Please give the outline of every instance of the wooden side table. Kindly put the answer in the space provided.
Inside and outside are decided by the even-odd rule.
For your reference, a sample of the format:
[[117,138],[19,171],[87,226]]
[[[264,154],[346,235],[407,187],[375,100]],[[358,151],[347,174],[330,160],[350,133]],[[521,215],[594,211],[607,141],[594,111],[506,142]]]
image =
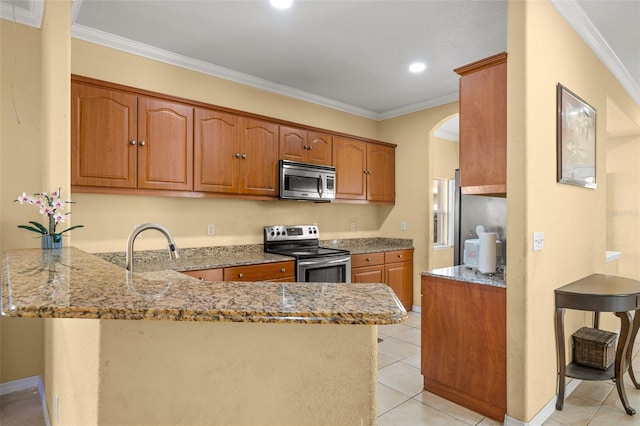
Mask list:
[[[624,374],[628,369],[631,380],[636,388],[640,390],[640,385],[635,377],[631,363],[633,346],[640,326],[640,281],[609,275],[593,274],[555,290],[557,355],[558,365],[558,387],[556,407],[559,411],[563,409],[565,394],[565,376],[585,380],[602,380],[615,379],[617,391],[626,412],[631,416],[637,412],[629,405],[623,381]],[[598,327],[599,312],[612,312],[620,318],[621,326],[614,364],[606,371],[584,366],[573,362],[567,365],[565,359],[565,348],[564,315],[565,309],[592,311],[596,313],[594,327]],[[631,311],[636,311],[632,320]]]

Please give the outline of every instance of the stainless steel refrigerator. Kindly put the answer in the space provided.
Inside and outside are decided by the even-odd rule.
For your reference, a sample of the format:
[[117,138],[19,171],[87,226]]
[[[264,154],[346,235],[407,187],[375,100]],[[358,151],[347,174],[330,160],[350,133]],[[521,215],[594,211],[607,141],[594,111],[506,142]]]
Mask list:
[[497,239],[502,241],[502,252],[503,264],[506,265],[506,225],[507,199],[502,197],[495,197],[476,195],[462,195],[459,181],[459,171],[457,168],[455,176],[454,224],[454,265],[459,265],[463,264],[464,256],[464,244],[465,240],[478,238],[476,231],[476,225],[483,225],[486,232],[497,232]]

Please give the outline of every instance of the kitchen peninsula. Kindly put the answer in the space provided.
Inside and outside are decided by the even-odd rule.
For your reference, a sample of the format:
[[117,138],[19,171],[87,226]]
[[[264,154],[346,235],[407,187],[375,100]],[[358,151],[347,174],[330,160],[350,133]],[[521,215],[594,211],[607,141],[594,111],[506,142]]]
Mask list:
[[461,265],[422,272],[422,303],[421,344],[422,350],[421,371],[424,377],[424,389],[494,419],[503,422],[506,410],[506,288],[502,274],[484,274]]
[[53,424],[353,424],[375,424],[376,413],[377,325],[403,322],[407,314],[389,287],[381,284],[286,283],[276,282],[208,282],[168,270],[141,271],[132,275],[121,267],[72,247],[59,250],[9,250],[3,255],[2,313],[11,317],[46,318],[45,387]]

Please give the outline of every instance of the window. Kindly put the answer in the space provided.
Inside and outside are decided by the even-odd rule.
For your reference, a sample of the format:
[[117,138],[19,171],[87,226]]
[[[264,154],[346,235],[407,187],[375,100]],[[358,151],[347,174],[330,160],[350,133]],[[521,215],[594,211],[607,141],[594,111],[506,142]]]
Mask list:
[[445,179],[435,178],[433,182],[433,239],[434,247],[448,247],[452,245],[453,227],[453,220],[452,218],[455,189],[454,181]]

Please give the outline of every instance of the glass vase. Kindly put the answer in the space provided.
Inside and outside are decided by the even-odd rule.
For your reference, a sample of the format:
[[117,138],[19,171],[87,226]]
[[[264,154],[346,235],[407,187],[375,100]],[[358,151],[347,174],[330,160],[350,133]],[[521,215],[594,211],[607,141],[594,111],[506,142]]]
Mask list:
[[62,247],[62,241],[60,237],[58,242],[54,235],[43,235],[41,238],[41,248],[44,249],[61,249]]

